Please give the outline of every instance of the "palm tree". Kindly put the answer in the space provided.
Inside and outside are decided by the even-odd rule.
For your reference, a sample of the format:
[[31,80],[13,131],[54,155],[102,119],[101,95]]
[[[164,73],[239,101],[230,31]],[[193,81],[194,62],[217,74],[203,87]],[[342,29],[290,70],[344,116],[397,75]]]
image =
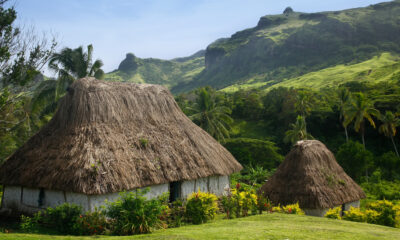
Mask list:
[[399,154],[396,145],[394,141],[394,137],[396,134],[396,129],[399,125],[400,127],[400,119],[396,117],[397,116],[390,111],[386,111],[384,115],[380,115],[380,120],[382,123],[379,128],[379,132],[384,134],[386,137],[390,137],[392,142],[397,156],[399,157]]
[[339,119],[342,124],[343,128],[344,127],[346,139],[346,142],[348,142],[348,137],[347,126],[345,123],[346,106],[348,105],[350,100],[351,100],[351,94],[348,90],[347,88],[340,88],[338,92],[339,102],[339,110],[340,114]]
[[69,75],[75,78],[81,78],[89,76],[95,77],[99,79],[103,78],[104,72],[100,69],[103,65],[102,61],[98,59],[93,62],[92,61],[93,47],[91,44],[87,46],[87,52],[84,52],[83,47],[81,46],[75,49],[67,48],[62,49],[60,53],[54,53],[50,59],[49,64],[49,68],[57,72],[61,76]]
[[67,48],[62,49],[59,53],[54,53],[49,60],[49,68],[55,71],[58,75],[57,80],[48,80],[41,83],[36,90],[32,102],[32,110],[37,112],[38,116],[42,117],[52,113],[56,109],[58,100],[64,95],[69,85],[76,79],[91,76],[101,79],[103,77],[104,73],[101,68],[103,65],[102,61],[98,59],[93,62],[92,60],[93,46],[88,44],[86,53],[81,46],[75,49]]
[[295,106],[296,111],[305,119],[310,113],[313,106],[312,101],[311,93],[304,91],[299,91],[296,97],[296,101]]
[[379,116],[379,111],[374,108],[373,102],[368,99],[365,95],[361,93],[356,93],[353,97],[348,106],[346,106],[344,115],[345,119],[344,124],[346,126],[354,121],[354,128],[356,132],[360,132],[362,138],[362,142],[365,149],[365,118],[375,129],[375,123],[372,116]]
[[229,138],[229,130],[233,120],[230,116],[231,111],[228,107],[222,106],[218,106],[215,101],[214,96],[205,88],[201,88],[198,93],[196,101],[193,108],[187,107],[188,110],[195,113],[188,117],[215,138],[219,141],[225,142],[225,137]]
[[308,133],[307,134],[305,118],[300,115],[298,115],[296,121],[296,123],[292,124],[291,125],[291,130],[286,131],[285,135],[284,142],[288,143],[289,142],[293,144],[300,140],[313,139],[312,135]]

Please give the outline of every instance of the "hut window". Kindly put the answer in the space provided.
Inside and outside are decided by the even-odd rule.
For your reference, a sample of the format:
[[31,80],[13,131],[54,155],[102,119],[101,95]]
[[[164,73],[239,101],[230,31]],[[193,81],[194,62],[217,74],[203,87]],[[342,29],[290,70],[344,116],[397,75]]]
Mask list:
[[181,182],[171,182],[169,186],[170,195],[169,197],[169,201],[171,202],[175,201],[181,197]]
[[40,188],[40,190],[38,200],[38,206],[41,207],[44,205],[45,192],[43,188]]

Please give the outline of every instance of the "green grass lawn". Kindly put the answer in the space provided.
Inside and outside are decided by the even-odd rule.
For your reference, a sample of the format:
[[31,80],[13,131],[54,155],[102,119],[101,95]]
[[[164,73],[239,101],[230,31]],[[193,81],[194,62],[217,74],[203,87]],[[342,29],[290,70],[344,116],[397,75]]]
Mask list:
[[291,239],[344,239],[349,240],[360,239],[370,239],[389,240],[400,239],[400,229],[392,228],[383,226],[322,218],[305,216],[289,215],[273,213],[275,214],[266,214],[231,220],[218,220],[202,225],[191,225],[173,229],[159,230],[151,234],[122,237],[112,237],[104,236],[84,237],[62,236],[12,233],[8,234],[0,233],[0,239],[4,240],[27,239],[70,239],[74,240],[81,239]]

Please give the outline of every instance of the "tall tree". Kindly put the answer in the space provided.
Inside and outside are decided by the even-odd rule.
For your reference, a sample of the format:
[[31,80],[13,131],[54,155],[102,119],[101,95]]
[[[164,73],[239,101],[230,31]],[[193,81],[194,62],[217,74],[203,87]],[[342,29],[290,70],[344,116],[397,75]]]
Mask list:
[[56,47],[56,42],[54,38],[49,42],[45,35],[39,37],[33,28],[21,28],[15,25],[15,21],[17,17],[17,13],[13,7],[8,8],[4,5],[8,0],[0,0],[0,162],[18,147],[21,143],[20,139],[25,139],[25,137],[17,136],[21,133],[24,135],[31,133],[31,122],[30,104],[31,92],[30,90],[39,78],[40,70],[47,62]]
[[296,111],[305,119],[309,115],[311,111],[313,106],[313,102],[312,93],[304,90],[297,92],[295,107]]
[[295,123],[290,125],[292,129],[286,131],[285,135],[284,142],[289,143],[289,142],[293,144],[300,140],[313,139],[312,135],[308,133],[307,134],[305,118],[300,115],[298,115]]
[[400,126],[400,119],[396,117],[397,116],[390,111],[386,111],[384,115],[380,115],[380,117],[379,118],[382,123],[379,128],[379,132],[384,134],[385,136],[390,138],[391,140],[397,156],[399,157],[399,155],[394,139],[395,134],[396,136],[396,128]]
[[89,76],[95,77],[99,79],[103,78],[104,73],[101,68],[103,65],[102,61],[98,59],[93,62],[92,58],[93,56],[93,47],[91,44],[87,46],[87,52],[84,51],[82,45],[75,49],[67,48],[62,49],[61,52],[53,54],[49,62],[49,67],[59,74],[60,78],[66,75],[70,75],[74,78],[81,78]]
[[228,107],[216,104],[215,97],[207,88],[201,88],[198,92],[196,101],[193,107],[187,108],[194,113],[189,117],[198,125],[219,141],[225,142],[225,138],[229,138],[229,130],[233,121],[234,120],[230,117],[231,111]]
[[39,85],[32,101],[33,109],[38,109],[38,106],[46,106],[41,108],[42,110],[40,114],[45,115],[52,113],[56,108],[58,100],[64,95],[69,85],[76,79],[91,76],[100,79],[103,77],[104,73],[101,68],[103,65],[102,61],[98,59],[93,62],[92,58],[93,56],[93,46],[88,44],[86,53],[81,46],[75,49],[67,48],[62,49],[61,51],[52,55],[49,61],[49,68],[56,72],[58,76],[57,80],[44,81]]
[[347,125],[354,121],[354,128],[356,132],[360,132],[362,140],[363,145],[365,148],[365,119],[375,128],[375,123],[372,116],[379,116],[379,111],[374,108],[373,102],[369,99],[361,92],[353,95],[353,97],[348,106],[346,106],[345,115],[344,113],[345,118],[344,125]]
[[348,133],[347,128],[348,124],[345,124],[346,120],[345,122],[346,107],[349,103],[351,98],[351,94],[347,88],[339,88],[338,92],[339,104],[339,110],[340,116],[339,114],[339,119],[342,124],[343,128],[344,127],[346,139],[346,142],[348,142]]

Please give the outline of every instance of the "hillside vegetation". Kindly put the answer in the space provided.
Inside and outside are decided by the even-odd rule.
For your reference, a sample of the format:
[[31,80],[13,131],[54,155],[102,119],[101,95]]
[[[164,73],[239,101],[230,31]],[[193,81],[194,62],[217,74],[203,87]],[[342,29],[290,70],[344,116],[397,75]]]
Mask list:
[[191,81],[190,80],[204,69],[204,51],[200,51],[189,57],[183,58],[178,58],[171,60],[164,60],[151,58],[147,59],[136,58],[132,53],[128,53],[125,58],[120,64],[117,70],[107,74],[106,73],[105,80],[114,81],[121,81],[139,83],[148,83],[164,85],[169,87],[173,87],[178,83]]
[[[247,86],[250,82],[253,86],[269,86],[282,82],[295,79],[306,74],[339,65],[343,69],[348,65],[358,66],[357,63],[361,63],[371,59],[376,62],[372,57],[379,56],[384,52],[400,53],[400,0],[373,5],[365,8],[360,8],[341,11],[314,13],[301,13],[295,12],[287,14],[265,16],[261,18],[256,27],[235,33],[229,38],[218,40],[208,46],[205,55],[205,69],[189,82],[179,84],[172,89],[173,92],[184,92],[199,87],[208,85],[218,89],[224,88],[234,84]],[[399,61],[394,58],[393,62]]]
[[317,71],[308,73],[298,77],[292,78],[279,82],[273,80],[264,82],[257,82],[257,76],[241,84],[235,84],[222,89],[223,92],[232,93],[239,90],[261,89],[268,90],[280,87],[307,88],[319,89],[328,88],[334,88],[342,84],[355,81],[370,84],[383,82],[394,83],[400,79],[400,59],[399,55],[386,52],[365,61],[354,64],[342,64],[327,68]]

